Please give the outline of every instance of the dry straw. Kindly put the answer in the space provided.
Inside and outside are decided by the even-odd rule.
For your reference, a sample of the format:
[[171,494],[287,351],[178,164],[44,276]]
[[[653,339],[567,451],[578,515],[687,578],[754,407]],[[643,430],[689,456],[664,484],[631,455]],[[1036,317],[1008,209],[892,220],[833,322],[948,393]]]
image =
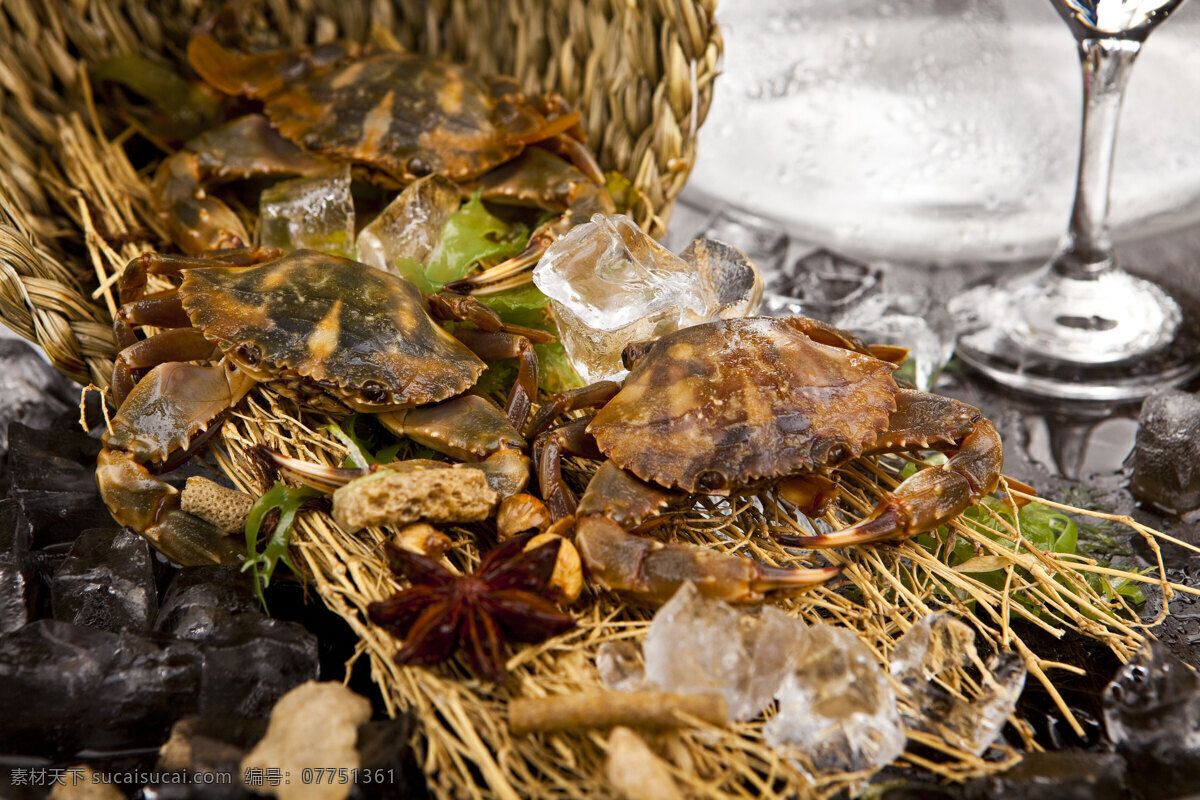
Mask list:
[[[0,298],[5,324],[41,346],[59,369],[82,384],[107,385],[113,351],[114,279],[127,260],[166,238],[160,222],[149,210],[147,176],[133,169],[122,145],[139,132],[126,114],[94,102],[88,75],[97,63],[116,54],[135,53],[178,67],[189,30],[212,8],[199,0],[143,3],[139,0],[8,1],[0,5]],[[416,50],[515,75],[531,90],[558,90],[581,109],[603,165],[630,176],[645,199],[634,212],[643,228],[660,234],[695,155],[696,132],[707,111],[721,47],[711,0],[586,1],[578,0],[370,0],[268,0],[250,32],[283,43],[376,36]],[[365,621],[364,608],[398,588],[379,556],[387,532],[375,528],[347,536],[326,516],[312,512],[297,524],[295,554],[319,598],[352,626],[391,712],[413,711],[421,719],[423,768],[440,797],[605,797],[606,731],[594,730],[513,736],[507,723],[510,700],[572,694],[601,688],[593,661],[601,643],[641,637],[651,614],[602,593],[586,593],[578,605],[579,628],[548,643],[512,654],[509,683],[499,688],[482,685],[454,663],[439,669],[401,669],[390,660],[398,643]],[[1139,645],[1142,627],[1134,610],[1091,589],[1085,573],[1160,583],[1161,578],[1123,573],[1081,558],[1039,551],[1001,518],[989,535],[962,517],[949,526],[1007,579],[999,590],[947,565],[941,555],[911,544],[837,551],[829,557],[847,566],[843,583],[781,603],[794,616],[851,628],[886,663],[898,637],[929,611],[946,610],[969,622],[991,647],[1015,649],[1075,727],[1079,727],[1053,686],[1056,673],[1077,668],[1046,661],[1023,642],[1014,618],[1059,637],[1074,631],[1101,641],[1124,659]],[[832,775],[810,780],[763,744],[761,720],[721,728],[693,720],[693,727],[645,736],[685,795],[699,797],[826,796],[863,776]],[[261,443],[289,455],[331,464],[342,461],[342,445],[324,434],[327,418],[304,412],[268,392],[256,392],[237,409],[212,452],[221,469],[249,493],[264,490],[247,452]],[[776,545],[770,534],[794,532],[797,516],[770,494],[704,502],[666,518],[654,533],[780,564],[805,564],[805,556]],[[986,762],[928,734],[915,734],[902,762],[950,780],[962,780],[1010,764],[1013,752]],[[895,465],[863,461],[844,476],[844,503],[826,521],[839,527],[869,509],[883,488],[895,484]],[[456,544],[447,556],[457,569],[470,569],[494,532],[485,525],[450,530]],[[1155,548],[1156,533],[1125,518],[1105,518],[1143,537]],[[569,463],[568,477],[581,483],[593,465]],[[1028,724],[1013,720],[1027,747],[1035,747]],[[953,691],[979,680],[963,673],[954,682]]]

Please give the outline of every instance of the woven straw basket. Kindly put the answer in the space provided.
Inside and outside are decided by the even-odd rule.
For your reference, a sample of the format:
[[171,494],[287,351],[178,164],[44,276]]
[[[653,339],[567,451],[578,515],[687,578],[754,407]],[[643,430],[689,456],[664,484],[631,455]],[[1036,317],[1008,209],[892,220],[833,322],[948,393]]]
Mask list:
[[[132,257],[168,241],[162,223],[151,210],[148,181],[152,165],[135,170],[125,148],[146,138],[128,115],[97,100],[89,75],[111,55],[137,53],[185,72],[184,46],[193,27],[214,9],[203,0],[5,0],[0,5],[0,310],[6,325],[40,346],[61,371],[81,384],[107,388],[115,350],[112,329],[115,278]],[[416,51],[466,62],[481,71],[514,74],[529,91],[557,91],[583,112],[586,130],[604,168],[622,171],[643,197],[632,213],[643,228],[659,236],[694,160],[697,131],[708,109],[722,45],[709,0],[265,0],[253,5],[255,37],[282,45],[380,37]],[[575,607],[577,629],[541,645],[513,652],[504,686],[484,685],[454,661],[433,669],[398,667],[391,659],[398,642],[366,620],[365,608],[398,589],[379,553],[390,532],[372,528],[349,536],[321,512],[298,517],[291,555],[317,595],[354,630],[389,711],[410,711],[420,719],[422,767],[439,797],[593,797],[614,795],[605,759],[618,778],[630,753],[612,753],[605,732],[588,729],[517,736],[508,727],[511,700],[572,695],[602,688],[594,661],[601,644],[641,638],[651,613],[590,589]],[[1008,619],[1021,616],[1055,634],[1074,629],[1102,642],[1125,659],[1140,643],[1136,613],[1082,580],[1087,565],[1035,549],[994,512],[990,528],[959,517],[945,541],[969,542],[1007,577],[1000,588],[949,566],[944,543],[932,549],[913,543],[831,552],[826,559],[845,566],[843,588],[821,587],[778,605],[795,617],[849,628],[886,664],[900,635],[931,610],[945,609],[967,621],[990,647],[1014,649],[1070,722],[1075,722],[1045,672],[1055,666],[1024,645]],[[699,721],[672,734],[643,734],[669,779],[693,797],[827,796],[858,784],[864,775],[824,775],[815,780],[764,743],[762,719],[719,727]],[[259,444],[303,460],[338,465],[346,448],[324,433],[328,420],[260,388],[239,405],[206,452],[235,484],[254,496],[268,489],[249,452]],[[664,517],[654,533],[780,564],[811,565],[810,557],[777,545],[772,535],[799,532],[795,511],[767,491],[754,497],[710,498]],[[1016,757],[983,759],[957,747],[943,733],[910,731],[908,765],[956,782],[1001,768]],[[842,502],[825,517],[834,528],[861,518],[897,480],[902,463],[865,460],[842,471]],[[458,569],[470,570],[496,534],[482,523],[447,530],[455,544],[446,555]],[[566,463],[566,478],[580,487],[595,464]],[[962,672],[952,690],[979,689],[979,674]],[[1014,717],[1017,733],[1033,748],[1031,727]],[[1126,521],[1152,544],[1154,532]]]

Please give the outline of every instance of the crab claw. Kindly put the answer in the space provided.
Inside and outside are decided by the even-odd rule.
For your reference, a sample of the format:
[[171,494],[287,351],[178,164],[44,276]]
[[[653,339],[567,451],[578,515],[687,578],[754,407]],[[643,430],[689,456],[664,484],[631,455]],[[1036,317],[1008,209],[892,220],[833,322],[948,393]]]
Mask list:
[[654,605],[666,602],[685,581],[691,581],[705,597],[736,603],[761,602],[770,593],[795,591],[821,584],[836,576],[842,568],[781,568],[738,556],[718,553],[698,546],[665,543],[626,532],[667,506],[678,495],[645,483],[607,461],[597,470],[579,504],[576,528],[576,546],[592,580],[606,588]]
[[841,573],[841,566],[796,569],[771,566],[747,558],[718,553],[694,545],[669,544],[627,533],[616,523],[603,517],[588,517],[578,521],[576,532],[576,546],[592,580],[605,588],[623,593],[652,604],[665,603],[685,581],[692,581],[704,597],[735,603],[751,603],[763,601],[769,593],[794,591],[820,585]]
[[806,537],[789,537],[785,544],[810,548],[834,548],[880,541],[898,541],[935,528],[956,516],[997,487],[1003,462],[1001,440],[992,423],[980,417],[953,455],[941,466],[922,469],[901,483],[890,496],[884,498],[866,519],[837,532]]

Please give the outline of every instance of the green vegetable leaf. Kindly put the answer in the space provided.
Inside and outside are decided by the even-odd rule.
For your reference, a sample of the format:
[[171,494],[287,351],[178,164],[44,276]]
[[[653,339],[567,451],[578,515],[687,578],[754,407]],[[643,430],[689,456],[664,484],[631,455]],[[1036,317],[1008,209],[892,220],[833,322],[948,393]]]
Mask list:
[[362,469],[374,464],[385,464],[394,461],[402,445],[401,441],[393,437],[389,443],[381,446],[379,440],[380,433],[391,436],[376,423],[372,425],[370,417],[352,414],[339,422],[331,423],[327,428],[330,434],[347,448],[348,452],[342,466]]
[[522,224],[508,224],[489,212],[477,192],[453,214],[447,222],[425,268],[425,277],[438,288],[447,283],[463,278],[477,262],[487,260],[503,260],[520,253],[528,242],[530,229]]
[[158,62],[136,54],[122,54],[105,59],[96,66],[94,76],[99,81],[110,81],[121,84],[148,101],[156,113],[151,121],[159,134],[188,140],[203,131],[213,127],[220,102],[215,94],[200,84],[187,81],[184,77]]
[[[263,590],[268,586],[278,562],[282,561],[294,572],[298,572],[288,553],[288,548],[295,516],[302,504],[310,498],[320,496],[320,492],[307,487],[291,488],[277,481],[274,486],[253,504],[248,514],[244,528],[247,542],[247,557],[242,566],[242,571],[252,571],[256,594],[266,612],[267,606]],[[258,552],[259,534],[263,519],[267,513],[278,508],[280,516],[262,552]]]

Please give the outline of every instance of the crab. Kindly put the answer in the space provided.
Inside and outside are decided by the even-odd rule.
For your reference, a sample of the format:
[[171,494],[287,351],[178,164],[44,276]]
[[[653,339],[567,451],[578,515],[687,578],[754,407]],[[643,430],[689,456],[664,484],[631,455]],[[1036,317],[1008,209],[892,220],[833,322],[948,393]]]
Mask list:
[[[521,490],[530,476],[521,429],[537,386],[537,360],[531,344],[553,340],[547,333],[502,323],[498,316],[472,296],[439,294],[426,297],[404,279],[350,260],[304,250],[287,253],[259,248],[200,257],[148,253],[130,262],[119,283],[122,301],[114,326],[122,350],[115,361],[112,386],[119,409],[104,436],[97,469],[98,489],[116,521],[134,528],[167,556],[184,565],[236,561],[237,554],[228,538],[212,524],[181,510],[179,492],[155,475],[177,464],[217,429],[215,422],[260,382],[305,405],[328,413],[371,412],[386,428],[463,462],[476,462],[501,496]],[[485,360],[518,357],[519,371],[503,411],[482,396],[468,393],[486,366]],[[147,274],[183,276],[178,289],[145,295]],[[140,341],[134,334],[139,324],[168,328]],[[448,333],[435,319],[473,322]],[[135,383],[136,372],[149,368],[149,373]]]
[[[975,408],[949,398],[897,386],[891,374],[906,351],[884,346],[868,347],[850,334],[814,320],[796,317],[732,319],[688,327],[651,342],[630,344],[622,355],[630,372],[623,383],[603,382],[551,398],[531,421],[527,436],[535,436],[534,455],[543,498],[556,519],[574,516],[577,547],[594,583],[650,603],[664,603],[685,580],[692,580],[704,595],[735,602],[758,602],[769,594],[820,584],[839,572],[837,568],[783,569],[685,544],[665,544],[630,533],[667,507],[696,494],[723,495],[772,483],[804,513],[821,514],[837,495],[832,473],[857,456],[923,449],[949,450],[946,464],[920,470],[887,495],[863,521],[835,533],[788,539],[787,546],[837,547],[904,538],[937,527],[997,488],[1003,461],[1002,443],[993,425]],[[563,479],[560,462],[564,453],[603,460],[578,503]],[[545,431],[562,412],[600,406],[599,411]]]
[[436,173],[462,185],[465,192],[481,191],[485,200],[544,209],[559,214],[535,231],[526,250],[511,259],[466,279],[462,287],[485,293],[528,282],[527,273],[550,242],[576,222],[589,220],[594,213],[613,213],[615,207],[598,164],[585,143],[579,115],[558,95],[527,98],[513,79],[500,76],[481,77],[464,66],[395,51],[364,53],[353,43],[331,43],[313,47],[246,54],[224,48],[207,33],[198,33],[189,40],[188,58],[201,77],[219,91],[262,101],[263,113],[240,118],[193,139],[160,166],[152,189],[175,244],[189,254],[249,245],[249,238],[237,214],[204,188],[218,182],[268,173],[319,174],[339,163],[351,162],[357,176],[391,187],[406,185],[417,178]]

